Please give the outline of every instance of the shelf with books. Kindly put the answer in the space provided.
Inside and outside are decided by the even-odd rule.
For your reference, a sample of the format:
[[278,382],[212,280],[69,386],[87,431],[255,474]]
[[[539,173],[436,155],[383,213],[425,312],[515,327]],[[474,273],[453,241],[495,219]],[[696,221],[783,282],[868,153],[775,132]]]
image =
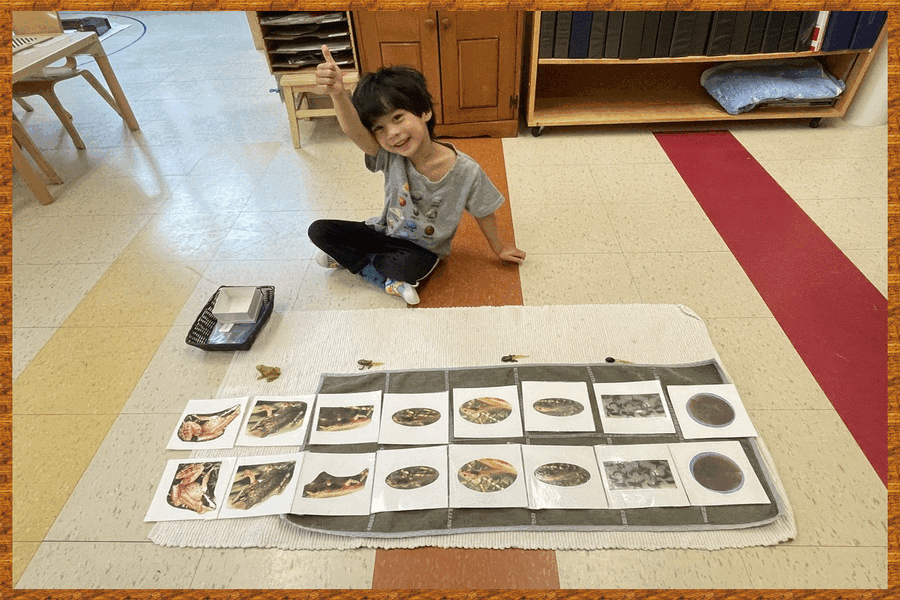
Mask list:
[[[875,53],[887,36],[883,30],[871,49],[822,51],[777,52],[747,54],[696,55],[637,58],[560,58],[540,57],[541,13],[536,11],[532,24],[533,30],[526,117],[528,125],[537,136],[546,126],[737,120],[742,119],[811,119],[811,126],[823,119],[844,116]],[[748,112],[735,115],[727,113],[700,84],[700,77],[706,69],[726,62],[743,61],[768,61],[804,57],[816,58],[833,75],[845,82],[846,89],[836,100],[820,105],[794,106],[760,106]]]

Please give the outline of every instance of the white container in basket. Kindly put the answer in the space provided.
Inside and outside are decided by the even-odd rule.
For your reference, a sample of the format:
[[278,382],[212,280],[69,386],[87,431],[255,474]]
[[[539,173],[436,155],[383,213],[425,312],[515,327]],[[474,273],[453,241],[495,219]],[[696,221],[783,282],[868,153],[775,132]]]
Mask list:
[[248,286],[236,286],[232,287],[222,287],[219,292],[212,313],[220,323],[251,323],[256,321],[262,302],[262,296],[259,288]]

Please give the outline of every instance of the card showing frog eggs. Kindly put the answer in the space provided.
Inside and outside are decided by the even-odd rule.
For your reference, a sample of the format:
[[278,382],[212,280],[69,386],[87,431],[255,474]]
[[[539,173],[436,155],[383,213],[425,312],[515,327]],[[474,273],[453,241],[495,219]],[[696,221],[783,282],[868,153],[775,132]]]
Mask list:
[[297,514],[322,515],[369,515],[372,495],[372,477],[376,453],[354,454],[332,454],[305,452],[303,459],[298,483],[291,512]]
[[521,437],[523,433],[517,386],[508,386],[473,388],[456,388],[452,389],[453,405],[453,437],[458,438],[502,438]]
[[289,513],[292,505],[299,476],[299,469],[302,462],[302,453],[239,457],[236,461],[236,466],[231,475],[227,496],[219,514],[219,518],[236,518]]
[[667,391],[671,400],[685,439],[755,437],[757,433],[734,385],[730,384],[667,386]]
[[550,432],[592,432],[596,430],[587,386],[586,382],[565,382],[521,381],[525,429],[529,431]]
[[315,416],[312,422],[309,444],[341,444],[374,443],[378,440],[382,398],[382,391],[337,394],[318,394],[316,398]]
[[234,447],[243,419],[249,396],[240,397],[203,400],[189,400],[185,409],[166,447],[172,450],[192,450],[201,448],[212,449],[222,449]]
[[437,392],[435,393],[384,393],[383,398],[381,429],[379,436],[379,443],[384,444],[409,445],[447,444],[449,440],[449,392]]
[[449,498],[448,483],[448,447],[443,445],[411,449],[381,450],[376,453],[375,470],[373,485],[372,512],[398,511],[443,508],[448,507]]
[[670,444],[670,451],[675,461],[676,467],[682,476],[687,494],[692,505],[768,504],[770,501],[739,441],[729,441],[699,442],[676,444]]
[[667,444],[636,445],[594,446],[600,471],[606,490],[610,508],[638,508],[672,506],[686,506],[690,504]]
[[449,470],[450,506],[454,508],[473,508],[528,507],[528,497],[520,444],[506,444],[504,445],[450,445],[449,450]]
[[522,451],[526,478],[529,494],[529,507],[533,509],[602,509],[608,506],[593,446],[552,446],[522,445]]
[[217,518],[221,507],[225,501],[225,492],[228,488],[228,479],[233,471],[236,459],[232,457],[209,459],[174,459],[168,461],[144,521],[149,522],[187,520],[208,520]]
[[594,389],[604,433],[613,434],[648,434],[675,433],[675,429],[661,384],[657,380],[609,383],[594,383]]
[[237,446],[303,446],[315,399],[315,395],[305,395],[301,396],[257,396],[253,398],[236,442]]

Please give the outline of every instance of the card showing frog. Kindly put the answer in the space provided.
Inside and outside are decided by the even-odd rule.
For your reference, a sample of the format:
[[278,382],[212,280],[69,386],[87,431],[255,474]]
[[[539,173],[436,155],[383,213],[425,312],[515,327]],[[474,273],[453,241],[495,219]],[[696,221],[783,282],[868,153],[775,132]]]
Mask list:
[[225,500],[224,496],[228,486],[228,478],[233,471],[236,459],[232,457],[227,458],[189,459],[174,459],[168,461],[144,521],[208,520],[217,518],[222,505]]
[[528,507],[528,497],[520,444],[504,444],[502,445],[451,445],[449,451],[450,507],[455,508],[473,508]]
[[189,401],[166,447],[171,450],[217,449],[233,448],[243,420],[249,396],[241,397],[203,400],[194,399]]
[[593,447],[587,446],[551,446],[523,445],[522,450],[526,480],[529,492],[529,507],[535,509],[602,509],[608,506]]
[[373,486],[372,512],[415,510],[441,508],[448,507],[449,498],[448,481],[448,447],[442,445],[411,449],[381,450],[376,453],[375,470]]
[[376,453],[345,454],[305,452],[298,484],[290,513],[305,515],[369,515],[372,495],[372,477]]
[[219,518],[234,518],[290,513],[299,476],[299,470],[302,463],[303,453],[288,454],[241,457],[237,458],[235,469],[230,475],[230,484],[224,504],[220,512]]
[[318,394],[316,398],[316,406],[309,439],[309,444],[345,444],[374,443],[378,440],[381,411],[382,391],[327,394]]
[[315,395],[304,395],[302,396],[256,396],[252,400],[236,442],[237,446],[303,446],[311,418]]
[[526,431],[551,432],[592,432],[596,430],[587,384],[583,382],[521,381],[525,427]]
[[415,445],[434,444],[447,444],[449,440],[449,392],[435,392],[433,393],[385,393],[379,439],[379,444]]
[[690,504],[674,461],[666,444],[637,444],[635,445],[611,445],[594,447],[598,462],[600,473],[606,490],[610,508],[640,508],[670,506],[686,506]]

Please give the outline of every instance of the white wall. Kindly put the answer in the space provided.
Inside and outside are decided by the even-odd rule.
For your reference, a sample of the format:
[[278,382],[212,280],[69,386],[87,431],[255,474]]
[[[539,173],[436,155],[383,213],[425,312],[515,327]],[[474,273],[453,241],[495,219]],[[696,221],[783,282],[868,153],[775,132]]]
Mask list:
[[845,120],[855,125],[866,126],[879,126],[887,123],[888,109],[887,85],[888,81],[888,65],[887,52],[888,40],[885,40],[874,56],[851,104],[844,116]]

